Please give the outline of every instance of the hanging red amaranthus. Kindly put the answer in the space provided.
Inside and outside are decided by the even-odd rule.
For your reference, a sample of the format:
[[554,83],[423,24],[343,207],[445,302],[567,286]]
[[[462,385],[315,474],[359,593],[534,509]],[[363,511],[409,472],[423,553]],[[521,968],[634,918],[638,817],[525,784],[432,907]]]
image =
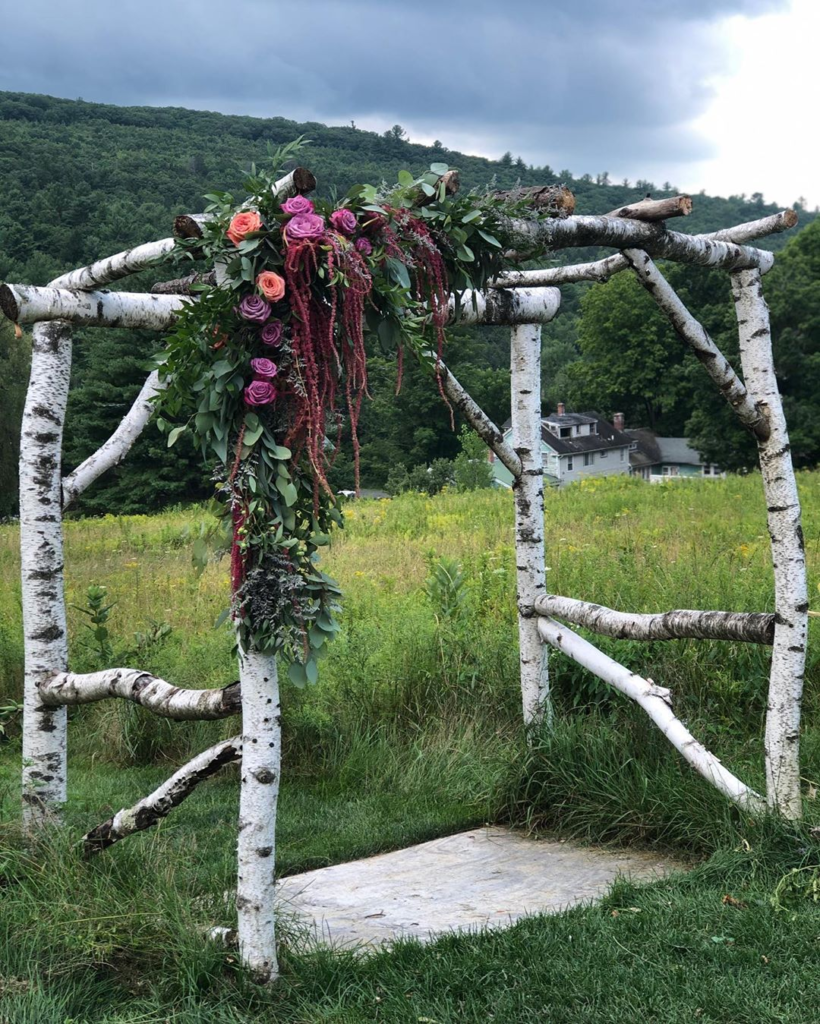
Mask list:
[[[316,494],[320,486],[331,494],[326,475],[325,441],[327,416],[337,414],[336,400],[339,384],[343,377],[353,444],[356,491],[359,487],[359,448],[357,428],[362,398],[367,388],[367,373],[364,337],[364,307],[372,287],[372,278],[365,259],[340,233],[326,230],[320,237],[289,240],[284,267],[293,318],[291,324],[291,343],[296,384],[293,390],[291,422],[286,443],[306,449],[314,474]],[[321,266],[325,276],[318,275]]]

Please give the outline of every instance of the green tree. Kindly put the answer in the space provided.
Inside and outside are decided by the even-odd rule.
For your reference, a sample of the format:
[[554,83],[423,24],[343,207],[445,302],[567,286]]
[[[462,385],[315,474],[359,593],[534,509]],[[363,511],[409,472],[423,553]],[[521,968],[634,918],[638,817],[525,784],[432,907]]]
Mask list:
[[587,291],[581,302],[578,343],[582,358],[565,367],[568,392],[566,399],[574,409],[596,409],[607,415],[615,410],[623,411],[630,425],[642,425],[658,432],[673,435],[682,435],[687,412],[685,391],[686,379],[683,347],[652,301],[631,275],[621,273],[604,285]]
[[459,437],[461,449],[454,462],[453,472],[456,485],[459,491],[468,491],[491,487],[493,478],[492,471],[488,458],[488,449],[483,440],[468,426],[462,425]]
[[16,513],[18,504],[18,468],[20,437],[20,427],[28,379],[30,359],[30,337],[26,333],[18,339],[11,324],[3,320],[0,326],[0,518]]

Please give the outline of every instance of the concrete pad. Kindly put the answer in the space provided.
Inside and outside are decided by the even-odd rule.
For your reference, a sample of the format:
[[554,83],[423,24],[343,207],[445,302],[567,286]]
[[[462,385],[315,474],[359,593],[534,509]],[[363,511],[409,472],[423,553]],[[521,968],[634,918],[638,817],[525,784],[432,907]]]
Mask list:
[[485,827],[446,837],[398,851],[284,878],[276,885],[282,909],[309,942],[344,947],[355,945],[379,946],[404,935],[426,941],[451,930],[506,927],[527,915],[556,912],[603,896],[619,876],[642,881],[655,880],[683,866],[652,853],[584,847],[567,842],[537,840],[497,827]]

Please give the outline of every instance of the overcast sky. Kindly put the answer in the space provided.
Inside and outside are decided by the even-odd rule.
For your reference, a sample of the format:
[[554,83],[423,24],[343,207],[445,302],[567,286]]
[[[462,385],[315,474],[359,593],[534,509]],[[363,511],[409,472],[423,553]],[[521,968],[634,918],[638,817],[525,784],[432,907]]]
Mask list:
[[683,190],[722,194],[759,192],[785,206],[803,195],[812,207],[820,201],[815,138],[820,0],[520,0],[512,6],[491,0],[185,0],[0,0],[3,28],[0,88],[120,104],[167,105],[343,124],[381,131],[400,122],[415,142],[439,139],[449,148],[496,157],[508,150],[532,163],[579,174],[608,171],[613,179],[670,181]]

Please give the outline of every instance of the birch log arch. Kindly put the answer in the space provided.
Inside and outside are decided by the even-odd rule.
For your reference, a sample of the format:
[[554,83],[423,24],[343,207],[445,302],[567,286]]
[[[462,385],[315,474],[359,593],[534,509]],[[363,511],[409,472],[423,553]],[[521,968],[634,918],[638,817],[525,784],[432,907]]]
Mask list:
[[[793,210],[706,236],[667,231],[665,219],[690,213],[690,197],[643,201],[599,217],[574,216],[574,198],[563,188],[458,195],[458,176],[443,164],[416,178],[404,172],[392,191],[357,185],[337,207],[306,199],[316,180],[302,167],[278,179],[256,174],[243,205],[216,193],[208,212],[176,219],[174,234],[63,275],[44,289],[13,283],[0,285],[0,310],[16,324],[33,324],[32,368],[22,428],[20,498],[25,670],[23,741],[23,816],[30,830],[57,818],[66,799],[66,706],[115,697],[136,702],[158,714],[180,719],[241,717],[241,733],[201,753],[150,794],[91,830],[83,839],[86,854],[96,853],[160,820],[224,765],[240,761],[237,926],[241,960],[260,982],[278,976],[273,909],[275,830],[281,751],[278,661],[299,681],[316,680],[315,651],[333,637],[338,589],[316,566],[315,554],[341,519],[323,472],[329,422],[340,423],[336,395],[343,397],[356,454],[355,421],[367,380],[362,335],[367,328],[400,357],[406,349],[427,366],[442,395],[483,439],[514,477],[519,662],[524,724],[530,728],[550,718],[547,651],[553,645],[638,703],[695,769],[738,806],[800,817],[799,727],[807,626],[806,574],[799,506],[760,279],[775,257],[748,243],[796,224]],[[640,616],[545,593],[540,381],[541,329],[560,309],[559,285],[579,280],[600,282],[625,269],[634,272],[757,442],[773,552],[775,613],[673,611]],[[170,443],[189,429],[219,468],[225,512],[232,531],[232,617],[239,641],[238,682],[218,691],[182,690],[135,668],[113,668],[83,676],[69,671],[63,574],[62,511],[104,472],[121,461],[158,408]],[[630,673],[554,617],[599,633],[642,641],[685,637],[763,643],[773,647],[765,744],[767,791],[762,797],[737,778],[692,736],[674,713],[669,689]],[[167,335],[158,363],[118,428],[96,453],[63,478],[61,453],[74,324],[147,328]],[[509,440],[463,388],[441,358],[446,326],[455,321],[511,326],[512,430]],[[743,380],[667,283],[652,257],[705,265],[730,272],[740,334]],[[194,272],[155,286],[149,294],[104,289],[170,256],[201,262]],[[593,245],[619,250],[597,262],[522,272],[514,264],[565,248]]]

